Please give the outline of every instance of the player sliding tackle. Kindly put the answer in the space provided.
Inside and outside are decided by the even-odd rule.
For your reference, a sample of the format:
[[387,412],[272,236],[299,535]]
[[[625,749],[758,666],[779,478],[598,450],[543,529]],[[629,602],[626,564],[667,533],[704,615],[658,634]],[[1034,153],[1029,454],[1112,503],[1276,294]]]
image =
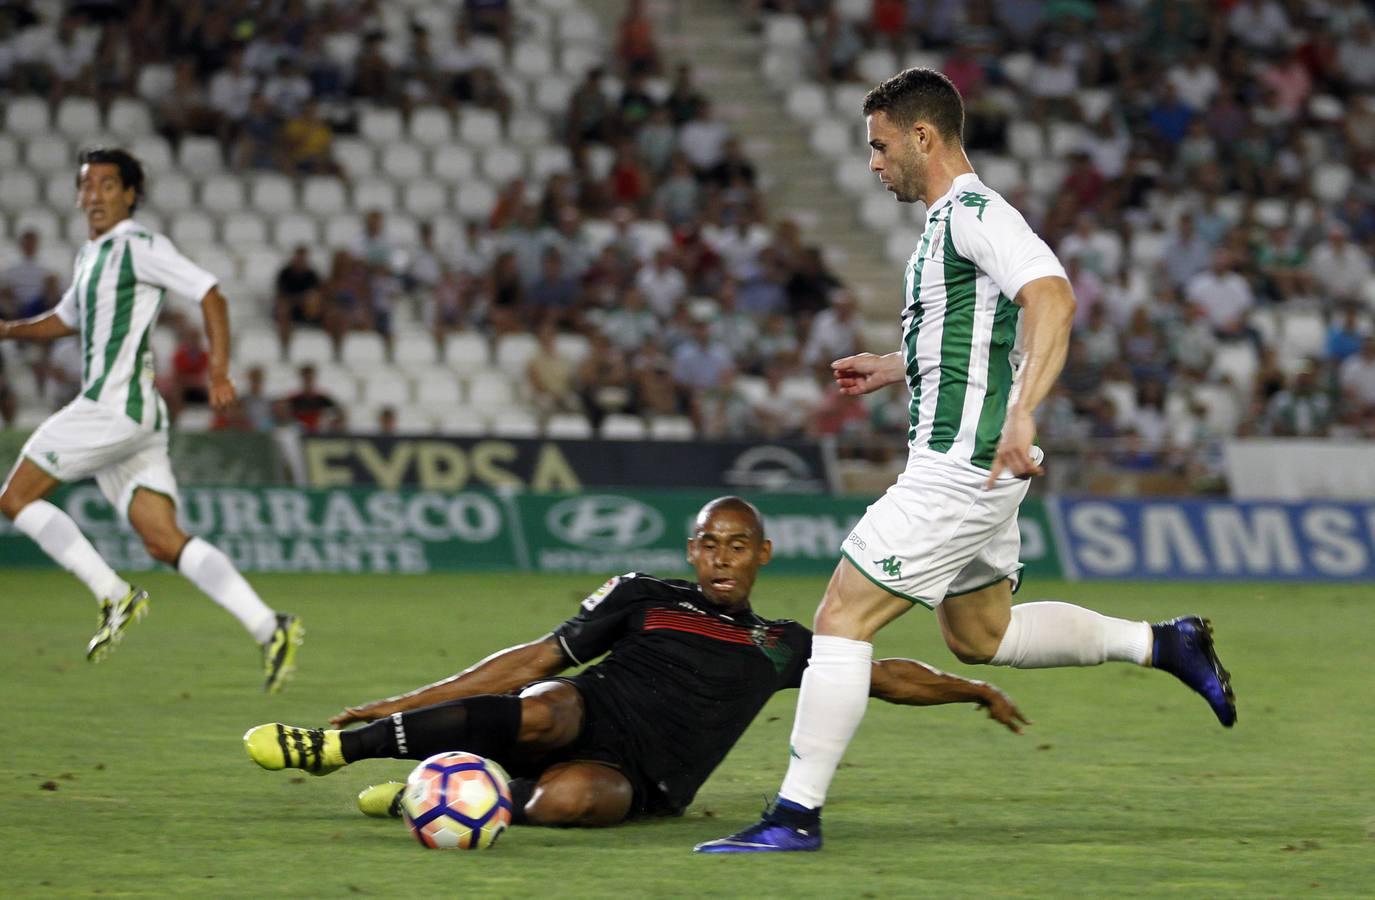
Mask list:
[[[863,715],[870,688],[873,634],[917,603],[935,610],[946,644],[962,661],[1028,668],[1096,665],[1111,660],[1165,669],[1202,695],[1225,727],[1237,717],[1228,676],[1213,651],[1209,624],[1194,616],[1157,625],[1112,618],[1064,602],[1010,604],[1020,578],[1017,512],[1032,476],[1041,474],[1041,451],[1034,445],[1034,412],[1062,369],[1075,302],[1060,262],[1015,209],[977,178],[962,147],[963,103],[949,79],[931,69],[914,68],[886,80],[865,97],[871,168],[900,202],[926,202],[927,226],[905,270],[902,350],[881,357],[866,353],[833,363],[841,391],[857,396],[905,380],[911,391],[908,464],[896,483],[874,503],[849,537],[816,615],[812,656],[801,685],[787,774],[776,802],[759,823],[729,837],[697,846],[699,852],[764,852],[820,849],[820,811],[838,764]],[[1023,310],[1021,355],[1014,347]]]
[[[244,737],[249,756],[266,769],[300,768],[323,775],[362,758],[422,759],[445,750],[463,750],[496,760],[511,772],[516,823],[601,827],[640,817],[680,814],[775,691],[799,686],[812,641],[811,632],[794,621],[761,619],[750,607],[750,594],[760,567],[768,562],[772,551],[757,509],[736,496],[712,500],[699,513],[686,549],[697,583],[632,574],[612,579],[582,602],[580,611],[544,638],[500,651],[454,677],[403,695],[344,710],[330,721],[336,726],[371,722],[353,731],[321,730],[270,724],[253,727]],[[919,705],[973,702],[1016,733],[1026,720],[1006,696],[990,685],[941,673],[911,659],[885,659],[872,662],[866,683],[872,695],[896,704]],[[391,783],[363,791],[359,805],[371,815],[394,815],[401,784]],[[602,661],[569,678],[556,675],[609,653]]]

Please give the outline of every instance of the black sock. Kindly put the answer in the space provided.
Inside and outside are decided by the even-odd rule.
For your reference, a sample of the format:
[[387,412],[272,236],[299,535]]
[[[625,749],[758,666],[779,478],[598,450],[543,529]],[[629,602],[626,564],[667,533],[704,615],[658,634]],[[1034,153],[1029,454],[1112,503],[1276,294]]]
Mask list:
[[423,759],[443,751],[465,751],[485,757],[500,757],[516,743],[521,722],[521,702],[519,697],[511,695],[480,695],[394,715],[341,734],[342,751],[346,761],[373,758]]
[[512,825],[525,825],[529,823],[525,810],[526,804],[530,801],[537,783],[537,778],[512,778],[509,783],[512,802]]

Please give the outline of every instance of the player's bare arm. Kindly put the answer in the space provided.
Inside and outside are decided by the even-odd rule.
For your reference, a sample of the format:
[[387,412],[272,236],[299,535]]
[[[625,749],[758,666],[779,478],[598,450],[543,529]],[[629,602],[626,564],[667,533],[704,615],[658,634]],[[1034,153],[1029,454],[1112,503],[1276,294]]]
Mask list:
[[921,706],[971,702],[987,710],[990,718],[1004,725],[1015,733],[1021,734],[1021,725],[1031,723],[1006,694],[992,685],[943,672],[915,660],[899,658],[874,660],[871,671],[870,696],[895,704]]
[[50,310],[38,316],[20,320],[0,320],[0,339],[7,339],[42,341],[49,341],[68,336],[78,334],[78,330],[66,324],[54,311]]
[[487,657],[460,673],[435,683],[401,695],[348,708],[330,719],[331,726],[341,728],[354,723],[365,723],[396,713],[479,695],[509,693],[535,681],[553,676],[569,668],[571,664],[557,640],[551,635],[536,641],[504,649]]
[[229,373],[230,345],[230,333],[227,302],[216,286],[212,287],[201,301],[202,316],[209,346],[209,397],[212,408],[222,410],[233,405],[236,400],[236,391]]
[[1053,386],[1064,365],[1076,303],[1069,282],[1059,276],[1048,276],[1028,282],[1017,295],[1016,301],[1023,309],[1023,362],[1009,402],[1005,423],[986,484],[990,488],[1002,472],[1007,471],[1019,477],[1029,477],[1043,474],[1043,468],[1031,459],[1031,448],[1035,435],[1034,411]]
[[882,355],[864,353],[832,361],[833,373],[841,392],[848,395],[860,395],[872,392],[904,379],[904,361],[900,351]]

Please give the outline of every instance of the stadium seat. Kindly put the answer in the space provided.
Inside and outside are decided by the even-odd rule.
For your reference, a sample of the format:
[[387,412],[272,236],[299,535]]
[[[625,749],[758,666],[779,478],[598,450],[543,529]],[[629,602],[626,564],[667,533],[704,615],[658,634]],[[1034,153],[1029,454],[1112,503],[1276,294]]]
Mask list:
[[22,168],[7,168],[0,175],[0,195],[3,199],[5,207],[19,209],[31,207],[40,201],[40,181],[35,175]]
[[605,55],[599,47],[585,44],[569,44],[562,47],[560,53],[559,68],[565,77],[578,82],[583,79],[588,71],[605,63]]
[[1131,424],[1135,417],[1136,409],[1136,397],[1135,390],[1132,385],[1121,381],[1105,381],[1100,388],[1103,395],[1112,402],[1115,414],[1114,420],[1118,427],[1124,428]]
[[[288,359],[294,365],[329,363],[333,358],[333,348],[331,338],[322,331],[303,329],[296,329],[292,334],[289,346]],[[322,378],[319,383],[329,384]]]
[[5,111],[5,133],[13,136],[26,138],[39,136],[48,132],[50,125],[49,105],[46,100],[35,96],[17,96],[8,100]]
[[876,231],[883,232],[900,226],[902,212],[897,201],[886,193],[874,194],[865,198],[862,202],[859,219],[867,226]]
[[604,179],[609,177],[614,161],[614,151],[603,145],[594,144],[587,147],[586,152],[586,169],[594,179]]
[[55,133],[44,135],[31,137],[26,143],[24,152],[25,166],[36,173],[61,172],[72,173],[76,155],[72,153],[66,140]]
[[560,333],[555,338],[555,346],[558,354],[572,363],[576,366],[582,363],[588,356],[591,350],[591,342],[585,335],[574,333]]
[[885,48],[874,48],[861,53],[856,63],[856,70],[862,80],[868,83],[875,84],[882,82],[899,71],[900,67],[896,54]]
[[475,147],[493,147],[502,143],[502,133],[500,119],[496,112],[482,108],[470,107],[462,111],[459,120],[458,134],[460,142]]
[[388,178],[399,181],[404,181],[422,177],[426,170],[426,153],[418,147],[408,144],[395,144],[385,148],[379,156],[380,171]]
[[798,406],[808,410],[812,409],[823,400],[823,392],[815,378],[799,375],[784,379],[780,386],[780,392],[781,396],[788,398]]
[[398,328],[393,336],[393,357],[397,366],[402,367],[415,376],[421,371],[430,369],[439,363],[438,347],[434,337],[428,330],[403,330]]
[[169,236],[178,247],[212,244],[216,239],[216,229],[214,221],[203,213],[191,209],[176,214],[170,223]]
[[148,210],[141,208],[137,211],[137,221],[145,227],[159,233],[166,233],[167,224],[163,216],[158,211],[150,209]]
[[438,412],[435,418],[437,431],[443,435],[467,437],[478,437],[487,434],[489,430],[487,415],[484,411],[464,406],[455,406]]
[[916,251],[920,243],[922,234],[921,230],[906,228],[898,228],[889,232],[885,240],[885,252],[888,259],[895,263],[905,263]]
[[772,50],[787,50],[802,53],[808,52],[808,35],[805,21],[799,16],[788,14],[777,14],[767,16],[764,21],[764,39],[766,46]]
[[1003,74],[1008,81],[1020,90],[1025,90],[1036,66],[1036,60],[1031,53],[1023,51],[1012,53],[1003,54],[998,62]]
[[545,423],[544,434],[551,438],[574,439],[590,439],[595,435],[591,424],[585,414],[564,412],[551,415]]
[[835,0],[834,9],[838,17],[843,20],[858,23],[867,24],[872,16],[873,8],[873,0]]
[[509,137],[512,142],[523,148],[539,148],[549,144],[551,139],[549,122],[547,118],[532,112],[521,112],[512,116],[509,127]]
[[693,440],[696,435],[695,428],[691,419],[685,416],[656,416],[649,421],[649,436],[655,440]]
[[1086,129],[1076,123],[1056,121],[1049,124],[1049,153],[1055,157],[1066,157],[1086,147],[1089,139],[1089,135]]
[[1350,168],[1340,163],[1326,162],[1315,166],[1310,179],[1310,187],[1316,197],[1326,203],[1337,203],[1345,197],[1354,178]]
[[1244,392],[1250,392],[1259,365],[1259,361],[1255,348],[1249,341],[1231,341],[1219,344],[1210,368],[1210,373],[1214,378],[1228,377],[1235,386]]
[[509,407],[501,410],[482,409],[478,411],[490,417],[489,431],[494,436],[510,438],[534,438],[539,436],[540,430],[538,418],[528,410],[517,407]]
[[175,76],[172,66],[168,64],[141,64],[138,68],[138,74],[136,90],[139,96],[150,103],[157,103],[165,98],[171,91],[175,83]]
[[516,403],[516,392],[511,382],[503,372],[495,370],[485,370],[475,372],[468,376],[466,393],[468,405],[485,410],[503,410],[511,408]]
[[274,173],[263,173],[254,176],[250,192],[250,207],[263,214],[280,214],[297,212],[298,208],[296,190],[293,181],[285,176]]
[[[595,16],[578,8],[572,0],[564,0],[567,4],[558,17],[557,30],[559,43],[566,46],[571,44],[596,45],[602,42],[603,29],[601,24]],[[552,4],[546,0],[545,8],[552,8]]]
[[402,191],[401,208],[411,215],[426,219],[436,216],[450,209],[450,195],[447,187],[427,179],[417,179],[405,185]]
[[406,212],[394,212],[387,216],[384,226],[384,234],[387,240],[395,247],[402,248],[414,246],[419,243],[419,229],[417,221]]
[[385,147],[402,140],[404,132],[402,118],[399,110],[390,108],[366,107],[359,114],[359,134],[372,145],[377,148]]
[[1165,233],[1156,231],[1137,231],[1132,234],[1129,251],[1131,260],[1134,265],[1149,268],[1153,267],[1163,260],[1168,241],[1168,237]]
[[1266,227],[1278,227],[1287,223],[1289,218],[1290,200],[1273,197],[1267,197],[1258,200],[1254,207],[1255,218],[1258,222]]
[[386,344],[381,335],[374,332],[350,332],[342,339],[340,357],[343,364],[367,373],[368,377],[378,368],[386,365]]
[[95,100],[87,97],[71,96],[62,100],[57,109],[54,124],[58,132],[72,141],[81,142],[100,130],[100,110]]
[[462,393],[458,379],[451,372],[444,375],[435,375],[416,382],[416,403],[423,407],[439,412],[459,406],[462,400]]
[[236,212],[244,208],[245,200],[243,183],[237,176],[225,175],[212,175],[202,182],[200,196],[201,207],[214,214],[221,215]]
[[443,357],[446,365],[460,374],[476,373],[486,369],[491,365],[492,354],[487,340],[481,333],[470,331],[448,333],[445,339]]
[[[67,241],[77,246],[89,239],[89,225],[83,212],[77,210],[67,215],[61,231]],[[139,222],[147,227],[152,227],[146,223],[147,209],[140,208],[137,213],[137,218]],[[71,261],[60,270],[66,273],[71,267]],[[3,180],[0,180],[0,192],[4,191]],[[4,218],[0,218],[2,224]]]
[[[231,243],[226,237],[226,243],[234,247],[240,259],[241,277],[245,288],[253,292],[255,300],[269,298],[275,294],[276,277],[288,253],[293,250],[295,245],[270,246],[266,240],[258,244],[249,243],[241,244]],[[226,221],[222,230],[227,236],[230,226],[230,222]]]
[[828,101],[825,90],[817,84],[804,82],[793,86],[788,92],[785,98],[785,109],[796,120],[807,122],[820,118],[828,112]]
[[548,77],[555,69],[553,56],[548,47],[536,41],[519,41],[511,51],[510,64],[515,73],[528,80],[536,81]]
[[650,220],[637,220],[631,224],[630,231],[636,244],[639,248],[643,258],[648,259],[660,248],[667,247],[672,244],[672,234],[666,223]]
[[391,211],[395,209],[397,204],[396,189],[390,181],[383,178],[374,177],[356,180],[353,187],[352,208],[361,213],[373,210]]
[[372,366],[365,368],[352,367],[354,371],[360,373],[363,390],[363,400],[372,406],[392,405],[399,408],[410,404],[413,393],[411,382],[402,372],[383,366]]
[[267,244],[268,240],[268,233],[266,225],[260,216],[251,212],[238,212],[225,217],[222,223],[221,231],[223,244],[235,248]]
[[1017,119],[1008,123],[1006,139],[1009,150],[1013,156],[1024,161],[1032,161],[1044,159],[1046,152],[1044,136],[1040,125],[1034,121],[1023,119]]
[[849,83],[836,84],[832,89],[829,106],[829,112],[842,119],[859,116],[862,112],[863,102],[868,90],[865,86]]
[[994,190],[1004,195],[1023,184],[1022,167],[1018,160],[1009,157],[992,155],[981,158],[977,167],[980,179]]
[[375,155],[372,147],[365,141],[356,137],[343,136],[335,139],[332,150],[334,158],[349,178],[355,178],[373,175],[375,168]]
[[455,206],[459,215],[465,219],[485,219],[490,213],[496,202],[497,194],[495,189],[485,181],[471,180],[461,185],[455,195]]
[[[148,205],[167,215],[191,210],[196,207],[192,181],[174,169],[150,175],[147,198]],[[143,211],[141,207],[138,215],[141,219]]]
[[323,239],[326,246],[332,250],[350,248],[362,232],[362,217],[356,214],[349,213],[329,217],[325,220]]
[[1050,158],[1044,158],[1028,163],[1027,186],[1034,195],[1043,198],[1048,198],[1052,195],[1058,193],[1064,181],[1068,166],[1062,160]]
[[572,84],[566,79],[547,79],[539,82],[535,85],[534,104],[538,111],[548,116],[561,117],[567,113],[570,99],[574,89]]
[[453,137],[453,119],[449,111],[439,106],[421,106],[411,112],[409,132],[411,140],[425,147],[439,147],[448,143]]
[[1321,312],[1317,310],[1303,310],[1285,310],[1280,320],[1280,357],[1294,359],[1323,358],[1326,341],[1327,327]]
[[306,178],[301,188],[300,206],[307,212],[318,217],[332,216],[346,211],[348,207],[346,194],[343,183],[337,178],[325,175],[317,175]]
[[273,243],[285,253],[302,244],[313,246],[320,240],[319,229],[314,218],[297,213],[273,217]]
[[902,59],[901,68],[921,67],[934,69],[940,71],[944,67],[945,58],[943,54],[936,51],[917,49],[911,49],[906,51]]
[[542,183],[554,174],[568,174],[573,171],[574,165],[571,152],[566,146],[558,145],[549,145],[540,147],[534,150],[530,162],[530,171],[533,178]]
[[610,414],[601,422],[600,435],[603,439],[612,440],[642,440],[647,437],[648,431],[645,421],[638,416],[624,414]]
[[109,130],[126,141],[154,134],[155,130],[151,114],[146,102],[129,98],[116,98],[111,104],[107,117]]
[[16,138],[8,134],[0,134],[0,171],[8,171],[18,165],[21,155],[20,146]]
[[[208,243],[196,244],[186,242],[178,246],[180,250],[202,268],[214,275],[219,280],[222,291],[227,294],[232,293],[232,287],[238,277],[238,262],[234,257],[220,249],[220,245]],[[199,300],[199,297],[186,297],[190,300]]]
[[495,346],[495,363],[498,368],[507,373],[523,373],[529,360],[539,353],[539,345],[537,339],[531,334],[516,333],[503,335],[497,339]]
[[1278,347],[1280,343],[1281,322],[1278,312],[1272,307],[1253,308],[1247,315],[1248,323],[1259,333],[1263,345],[1269,347]]
[[816,152],[829,159],[837,159],[851,154],[853,146],[850,126],[837,119],[828,118],[817,121],[812,127],[810,135],[810,145]]
[[175,430],[186,433],[199,433],[209,431],[214,417],[212,410],[207,406],[187,406],[182,408],[175,421]]
[[1210,429],[1219,434],[1233,434],[1240,420],[1241,411],[1235,391],[1223,385],[1203,384],[1195,388],[1195,397],[1207,410],[1206,416]]
[[449,185],[460,185],[473,176],[476,166],[472,151],[456,144],[435,149],[431,158],[431,172],[436,179]]
[[222,170],[223,161],[220,143],[214,138],[192,135],[182,137],[178,155],[179,168],[192,175],[199,176]]
[[[280,362],[280,346],[277,334],[270,328],[257,323],[236,329],[232,346],[232,357],[236,365],[245,370],[254,366],[263,366],[265,371]],[[284,371],[293,371],[288,367],[282,366]]]
[[1098,122],[1101,116],[1110,109],[1114,101],[1114,95],[1112,91],[1106,88],[1085,88],[1078,91],[1076,98],[1083,121],[1092,124]]
[[129,141],[129,149],[142,163],[151,180],[170,170],[174,164],[170,145],[165,137],[155,134],[149,134]]

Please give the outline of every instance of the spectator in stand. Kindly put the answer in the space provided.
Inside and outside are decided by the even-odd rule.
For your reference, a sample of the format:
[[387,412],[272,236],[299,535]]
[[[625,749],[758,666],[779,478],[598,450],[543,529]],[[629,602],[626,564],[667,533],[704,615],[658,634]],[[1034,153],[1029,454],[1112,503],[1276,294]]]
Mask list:
[[575,368],[572,362],[560,353],[556,342],[557,330],[553,324],[547,322],[540,326],[537,333],[538,350],[527,362],[525,372],[526,383],[532,403],[541,415],[547,416],[553,413],[579,410],[580,400],[575,390]]
[[284,57],[278,60],[273,73],[263,84],[262,92],[276,116],[283,120],[289,120],[297,116],[305,105],[312,99],[312,89],[311,84],[292,57]]
[[285,169],[285,158],[281,150],[281,126],[262,93],[256,93],[250,101],[248,114],[242,122],[238,131],[238,140],[233,152],[233,165],[240,169]]
[[757,421],[755,428],[757,435],[769,441],[797,436],[811,411],[795,397],[789,395],[785,389],[785,381],[789,368],[779,361],[767,366],[764,372],[765,386],[761,395],[752,405]]
[[812,319],[802,358],[805,365],[815,368],[824,368],[828,373],[830,363],[834,360],[853,355],[859,351],[859,322],[856,302],[848,290],[841,286],[832,291],[828,308],[820,312]]
[[320,115],[317,103],[312,99],[307,99],[301,106],[298,112],[287,121],[282,129],[286,158],[291,171],[300,175],[325,174],[339,176],[344,174],[333,156],[333,129]]
[[218,130],[218,119],[211,105],[209,95],[198,77],[194,61],[184,58],[174,65],[174,81],[170,90],[156,102],[154,113],[159,132],[174,146],[178,145],[182,137],[187,134],[216,134]]
[[1256,340],[1256,334],[1246,321],[1246,316],[1255,305],[1255,298],[1250,286],[1237,269],[1231,251],[1224,249],[1214,251],[1211,268],[1193,277],[1188,283],[1185,292],[1186,298],[1202,308],[1219,339],[1231,340],[1249,337]]
[[373,330],[375,323],[372,316],[373,304],[373,287],[371,270],[367,263],[344,250],[337,250],[333,257],[329,274],[321,289],[325,311],[323,325],[334,341],[334,356],[338,356],[344,332],[351,330]]
[[545,249],[543,265],[540,277],[531,285],[527,294],[527,303],[531,321],[556,328],[571,326],[581,303],[581,288],[576,278],[564,271],[562,255],[558,249],[552,246]]
[[832,382],[827,386],[820,402],[812,412],[807,422],[806,433],[813,438],[837,437],[842,438],[861,438],[868,431],[869,411],[863,397],[842,393],[836,383]]
[[657,106],[651,110],[645,123],[640,127],[635,136],[636,151],[653,177],[663,176],[674,157],[676,142],[676,132],[673,125],[670,112],[666,106]]
[[1228,15],[1227,28],[1231,37],[1249,50],[1263,52],[1278,50],[1290,39],[1292,33],[1289,21],[1281,5],[1273,0],[1238,0]]
[[167,403],[169,417],[175,424],[185,406],[203,406],[209,402],[208,378],[209,358],[202,339],[201,330],[184,319],[178,318],[176,327],[178,340],[173,354],[169,382],[161,392]]
[[95,44],[83,36],[80,30],[80,19],[73,15],[66,15],[59,20],[56,33],[52,41],[47,47],[42,60],[50,81],[49,101],[55,105],[69,94],[91,94],[93,80],[91,67],[95,56]]
[[678,146],[698,174],[704,176],[725,159],[725,145],[730,136],[729,128],[722,122],[713,118],[711,104],[703,98],[697,105],[696,115],[680,127],[678,135]]
[[208,102],[210,110],[217,116],[218,137],[225,146],[233,146],[237,141],[242,123],[249,115],[251,101],[258,89],[258,78],[244,66],[244,53],[242,47],[235,45],[229,52],[227,66],[214,74],[209,83]]
[[610,136],[612,123],[612,108],[602,88],[604,72],[599,66],[588,71],[570,97],[568,111],[565,117],[567,128],[566,142],[575,149],[587,142],[605,143]]
[[594,429],[599,429],[606,416],[627,412],[631,407],[633,400],[629,368],[626,361],[629,348],[621,348],[613,345],[604,333],[595,330],[590,333],[590,346],[588,354],[579,366],[576,381],[583,411],[588,417]]
[[399,93],[397,73],[384,52],[385,34],[381,31],[364,34],[362,50],[354,61],[353,78],[351,88],[351,96],[383,105],[397,102]]
[[379,209],[371,209],[365,213],[362,233],[351,242],[350,251],[355,258],[368,265],[390,271],[396,248],[386,234],[384,213]]
[[678,302],[686,296],[688,287],[685,275],[674,263],[673,250],[664,246],[656,251],[652,261],[640,267],[635,279],[635,286],[643,295],[651,310],[661,318],[667,319],[672,313]]
[[284,399],[286,411],[302,430],[309,434],[338,431],[344,425],[344,411],[330,394],[318,389],[316,382],[317,371],[313,365],[306,365],[299,368],[300,387]]
[[246,372],[246,387],[240,392],[237,405],[216,412],[212,421],[211,430],[267,432],[275,427],[274,403],[266,396],[264,387],[265,381],[264,371],[260,366],[253,366]]
[[1362,411],[1365,416],[1375,415],[1375,337],[1367,337],[1363,340],[1360,354],[1346,358],[1338,370],[1338,383],[1344,402]]
[[1325,240],[1314,247],[1307,266],[1308,272],[1323,292],[1327,301],[1340,303],[1358,299],[1359,293],[1372,274],[1370,259],[1363,249],[1350,241],[1346,227],[1335,221],[1328,226]]
[[320,277],[310,260],[308,247],[302,243],[296,247],[288,261],[277,273],[273,310],[283,358],[287,355],[292,331],[299,326],[322,328],[330,332],[329,311]]
[[716,384],[694,395],[693,417],[699,436],[714,440],[738,440],[753,436],[755,418],[752,404],[740,389],[735,368],[731,366],[723,370]]
[[1176,288],[1184,288],[1197,274],[1208,268],[1213,252],[1212,246],[1195,230],[1195,216],[1186,211],[1179,218],[1176,230],[1166,245],[1163,257],[1164,270],[1169,283]]
[[19,242],[20,258],[0,271],[0,318],[29,318],[55,306],[60,298],[60,284],[57,274],[45,266],[38,257],[41,239],[37,231],[29,229],[21,233]]
[[726,346],[712,339],[710,331],[709,315],[698,314],[691,317],[688,336],[674,348],[672,359],[672,373],[674,381],[680,389],[693,393],[708,389],[718,384],[722,374],[727,368],[733,368],[733,361]]
[[476,34],[489,36],[497,39],[508,46],[512,41],[514,20],[510,0],[464,0],[464,14]]
[[492,333],[499,335],[526,331],[525,325],[520,316],[526,304],[525,290],[517,265],[515,251],[505,250],[498,254],[489,273],[484,280],[482,292],[482,310]]
[[1338,49],[1336,63],[1348,90],[1368,92],[1375,88],[1375,27],[1368,18],[1357,23],[1352,31],[1341,42]]
[[512,104],[511,99],[492,68],[483,66],[475,69],[469,75],[469,86],[465,100],[474,107],[489,110],[496,113],[500,119],[503,129],[508,127]]
[[789,310],[806,326],[810,323],[810,318],[828,305],[831,291],[840,286],[839,280],[827,268],[819,246],[810,245],[805,248],[801,257],[786,284]]
[[382,435],[395,435],[398,431],[398,416],[397,411],[393,406],[387,405],[380,408],[377,413],[377,419],[375,429],[376,433]]
[[480,38],[475,39],[466,17],[456,16],[451,45],[439,60],[440,76],[447,80],[446,102],[463,102],[472,97],[471,74],[479,68],[489,68],[502,62],[501,49],[489,40]]
[[618,26],[615,52],[622,75],[628,79],[638,76],[657,76],[661,71],[661,62],[652,20],[646,10],[644,0],[627,0],[625,12]]
[[665,102],[665,106],[670,111],[673,124],[680,127],[696,117],[702,105],[706,102],[705,98],[697,89],[694,83],[691,66],[687,63],[679,63],[675,69],[675,73],[670,92]]
[[1172,331],[1168,345],[1171,350],[1174,364],[1181,372],[1201,377],[1205,375],[1211,366],[1219,345],[1217,337],[1204,309],[1199,305],[1191,303],[1185,306],[1185,315]]
[[1158,139],[1160,150],[1164,153],[1172,156],[1175,149],[1184,138],[1195,115],[1194,111],[1180,99],[1173,85],[1166,81],[1158,90],[1157,99],[1147,112],[1147,119],[1154,136]]
[[653,338],[642,347],[636,358],[633,373],[635,388],[635,412],[648,419],[664,416],[679,416],[685,407],[686,392],[677,386],[672,374],[672,362],[665,353],[661,344],[657,338]]
[[1292,385],[1275,393],[1266,409],[1266,431],[1277,436],[1319,437],[1325,435],[1332,422],[1332,409],[1330,396],[1320,388],[1315,370],[1309,365],[1294,375]]
[[1342,304],[1340,313],[1330,326],[1325,343],[1325,358],[1339,365],[1347,359],[1360,351],[1363,338],[1363,331],[1358,320],[1359,308],[1356,304]]
[[607,191],[613,203],[637,209],[643,212],[648,210],[648,201],[651,195],[651,177],[638,158],[633,140],[625,137],[616,143],[614,163],[608,176]]

